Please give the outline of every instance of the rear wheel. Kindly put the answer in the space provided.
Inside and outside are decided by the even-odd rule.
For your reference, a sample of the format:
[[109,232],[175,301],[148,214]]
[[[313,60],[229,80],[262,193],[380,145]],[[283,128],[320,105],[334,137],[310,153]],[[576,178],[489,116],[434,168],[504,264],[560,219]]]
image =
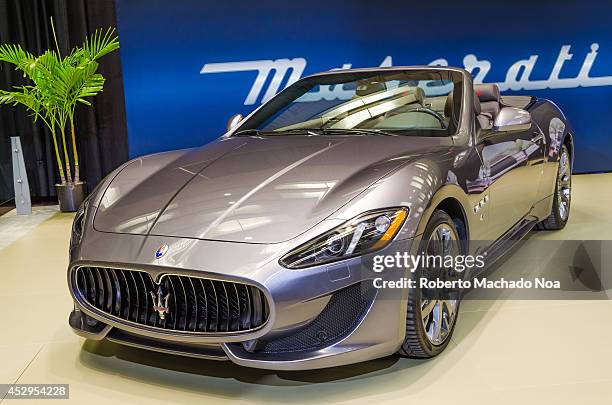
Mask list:
[[571,202],[571,161],[569,152],[567,146],[563,145],[560,151],[559,165],[556,182],[552,211],[549,217],[538,224],[538,229],[543,230],[559,230],[564,228],[569,217]]
[[[399,352],[403,356],[419,358],[427,358],[435,356],[443,351],[450,341],[455,326],[459,308],[459,291],[452,291],[440,289],[425,289],[416,288],[409,291],[406,325],[406,336]],[[419,248],[419,254],[423,254],[444,257],[448,255],[455,256],[461,254],[461,243],[456,225],[451,217],[444,211],[436,210],[432,216],[425,230]],[[425,277],[430,280],[439,279],[446,280],[457,279],[459,274],[454,269],[441,267],[437,268],[419,268],[414,274],[415,278]]]

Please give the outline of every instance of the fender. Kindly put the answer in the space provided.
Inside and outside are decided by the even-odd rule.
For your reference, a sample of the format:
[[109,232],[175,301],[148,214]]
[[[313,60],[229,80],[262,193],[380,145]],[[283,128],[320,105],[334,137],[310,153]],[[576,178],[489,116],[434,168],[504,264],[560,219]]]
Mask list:
[[461,208],[463,218],[465,223],[467,236],[468,240],[478,236],[479,235],[473,232],[478,229],[478,226],[474,224],[473,216],[468,215],[467,213],[471,212],[471,204],[468,197],[463,190],[457,184],[446,184],[439,188],[431,199],[429,204],[420,217],[416,232],[415,237],[419,237],[424,233],[426,226],[434,212],[440,205],[444,201],[450,198],[456,201]]

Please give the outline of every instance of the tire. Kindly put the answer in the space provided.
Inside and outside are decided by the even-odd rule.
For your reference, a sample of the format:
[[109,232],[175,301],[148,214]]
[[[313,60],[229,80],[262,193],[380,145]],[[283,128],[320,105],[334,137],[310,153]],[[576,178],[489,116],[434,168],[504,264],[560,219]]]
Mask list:
[[571,206],[571,157],[567,147],[564,143],[561,148],[559,156],[559,165],[555,185],[555,192],[553,196],[553,204],[551,214],[537,225],[537,229],[542,230],[559,230],[564,228],[568,220]]
[[[449,343],[456,324],[460,301],[458,295],[456,300],[444,300],[456,302],[453,312],[452,323],[447,322],[444,340],[438,341],[431,336],[434,315],[436,312],[435,308],[430,310],[429,318],[425,312],[434,299],[427,299],[427,293],[415,288],[409,290],[407,307],[406,330],[405,339],[399,351],[400,356],[415,358],[431,358],[441,353]],[[441,229],[447,229],[453,233],[457,242],[456,251],[459,253],[463,252],[457,226],[451,217],[445,212],[441,210],[436,210],[428,222],[419,247],[419,254],[427,252],[430,242],[435,237],[434,233]],[[439,319],[445,317],[439,315],[445,313],[444,304],[440,304],[437,314]],[[419,269],[414,272],[412,277],[417,279],[424,274],[424,270]],[[434,276],[439,277],[446,269],[436,269]],[[450,304],[446,304],[447,314],[450,313]],[[450,298],[445,295],[439,298]],[[426,271],[432,272],[432,268]],[[451,268],[450,272],[455,272]]]

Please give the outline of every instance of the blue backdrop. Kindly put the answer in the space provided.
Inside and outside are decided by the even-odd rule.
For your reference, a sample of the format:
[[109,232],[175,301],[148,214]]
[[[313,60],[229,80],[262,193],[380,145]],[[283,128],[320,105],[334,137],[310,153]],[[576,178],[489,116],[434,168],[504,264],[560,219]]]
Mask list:
[[436,1],[426,2],[386,1],[382,2],[333,0],[301,2],[278,0],[256,2],[232,0],[214,1],[190,0],[118,0],[118,18],[127,111],[130,156],[204,144],[220,136],[230,115],[250,112],[265,99],[300,76],[332,68],[388,65],[445,64],[473,69],[476,82],[498,82],[506,94],[532,94],[552,100],[561,107],[573,124],[576,137],[576,170],[581,172],[612,171],[611,103],[612,99],[612,4],[586,0],[569,4],[557,1],[522,2],[518,1]]

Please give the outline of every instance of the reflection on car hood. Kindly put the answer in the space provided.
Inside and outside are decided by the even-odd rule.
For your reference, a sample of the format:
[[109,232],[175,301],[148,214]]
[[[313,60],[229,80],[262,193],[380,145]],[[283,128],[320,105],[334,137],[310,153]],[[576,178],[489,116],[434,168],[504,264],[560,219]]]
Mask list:
[[380,136],[284,136],[260,138],[231,138],[216,141],[201,148],[155,155],[137,159],[125,167],[115,178],[100,201],[93,224],[97,230],[105,232],[158,235],[254,243],[276,243],[294,238],[332,214],[379,179],[424,151],[431,151],[448,142],[443,138],[395,137]]

